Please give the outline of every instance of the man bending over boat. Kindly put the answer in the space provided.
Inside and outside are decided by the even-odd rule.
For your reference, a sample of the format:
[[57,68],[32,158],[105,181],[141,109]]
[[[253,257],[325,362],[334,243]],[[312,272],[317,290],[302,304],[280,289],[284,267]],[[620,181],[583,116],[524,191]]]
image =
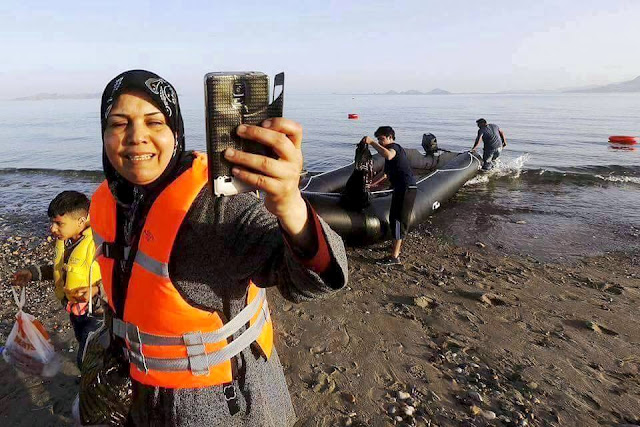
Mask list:
[[502,130],[496,124],[488,124],[484,118],[479,118],[476,122],[479,129],[473,147],[470,151],[475,151],[481,140],[484,144],[483,149],[483,163],[482,170],[487,171],[493,168],[494,162],[500,155],[502,150],[507,144],[506,138]]
[[384,175],[373,183],[372,187],[388,177],[393,191],[389,219],[389,224],[393,238],[391,255],[378,262],[382,265],[401,265],[399,257],[402,241],[408,231],[409,223],[417,189],[415,179],[405,151],[400,145],[395,142],[395,132],[391,126],[383,126],[378,128],[374,134],[378,141],[367,136],[363,137],[364,142],[372,146],[381,156],[385,158]]

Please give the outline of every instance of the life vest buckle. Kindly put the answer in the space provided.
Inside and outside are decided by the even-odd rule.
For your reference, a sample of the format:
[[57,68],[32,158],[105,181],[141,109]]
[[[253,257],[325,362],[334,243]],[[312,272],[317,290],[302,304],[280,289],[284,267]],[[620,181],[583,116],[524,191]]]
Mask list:
[[193,375],[199,376],[208,375],[210,374],[209,362],[206,350],[204,337],[201,331],[197,331],[183,334],[183,340],[186,347],[189,361],[189,368]]
[[127,323],[119,319],[114,317],[112,320],[112,332],[115,337],[126,339],[127,329]]
[[145,356],[143,352],[143,345],[141,341],[140,333],[139,328],[135,325],[130,325],[134,328],[135,334],[134,333],[135,342],[129,339],[129,334],[126,334],[130,345],[138,347],[136,349],[140,357],[140,361],[142,365],[144,373],[146,374],[148,373],[148,369]]
[[123,348],[125,356],[131,364],[132,361],[141,371],[147,374],[149,370],[147,365],[145,356],[142,348],[143,346],[139,329],[136,325],[124,322],[119,319],[113,319],[113,329],[116,336],[124,337],[125,343],[127,347]]
[[110,259],[119,260],[127,260],[131,249],[129,246],[124,246],[119,244],[107,242],[106,241],[102,243],[102,252],[103,256]]
[[227,402],[237,399],[236,391],[234,386],[230,384],[223,387],[223,391],[225,398]]

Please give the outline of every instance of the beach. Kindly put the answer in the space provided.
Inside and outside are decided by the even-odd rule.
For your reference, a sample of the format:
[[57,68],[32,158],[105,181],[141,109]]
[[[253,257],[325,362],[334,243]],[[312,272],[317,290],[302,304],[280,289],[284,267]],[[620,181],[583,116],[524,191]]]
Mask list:
[[[507,252],[489,242],[455,243],[470,239],[445,233],[444,219],[434,220],[413,230],[404,244],[402,267],[381,267],[374,262],[387,254],[388,243],[348,249],[350,278],[348,287],[325,300],[293,304],[283,300],[275,290],[268,291],[276,328],[276,342],[300,426],[385,426],[389,425],[474,426],[568,426],[640,424],[640,312],[640,252],[636,249],[549,263],[542,257]],[[54,299],[50,282],[35,283],[28,289],[26,311],[37,316],[45,325],[64,360],[61,372],[53,378],[45,379],[25,375],[0,361],[0,420],[7,426],[71,425],[70,405],[77,392],[75,358],[77,347],[66,314]],[[3,342],[9,333],[16,310],[7,285],[10,273],[27,262],[45,262],[53,250],[41,232],[5,237],[0,243],[0,273],[2,301],[0,331]],[[515,225],[525,229],[530,225],[522,223]]]
[[[0,41],[3,47],[0,88],[0,390],[0,427],[75,426],[71,408],[81,385],[104,391],[121,372],[106,368],[91,382],[88,356],[82,377],[75,329],[84,346],[93,319],[66,313],[84,311],[83,304],[60,305],[52,281],[28,283],[24,308],[11,285],[29,278],[21,269],[58,263],[53,274],[74,303],[96,290],[94,258],[99,258],[110,300],[129,324],[112,323],[98,344],[106,344],[109,333],[125,337],[124,357],[136,362],[136,407],[127,424],[222,425],[226,427],[366,427],[640,427],[640,55],[640,1],[484,2],[211,2],[95,3],[73,0],[62,2],[6,2]],[[36,317],[48,333],[57,355],[45,367],[10,346],[27,336],[16,308]],[[233,194],[238,179],[265,204],[217,198],[214,181]],[[378,158],[374,174],[366,160],[362,147]],[[96,411],[96,402],[82,398],[82,411]],[[282,382],[286,380],[297,419],[293,416]],[[278,355],[270,361],[255,360],[275,348]],[[340,243],[327,226],[344,238],[348,267]],[[108,308],[108,302],[91,300],[90,308]],[[100,248],[92,250],[88,226]],[[40,347],[31,336],[26,351]],[[215,382],[225,387],[199,390]]]
[[[464,152],[472,146],[478,110],[506,131],[509,143],[494,171],[470,180],[427,221],[412,231],[403,246],[401,267],[379,267],[374,261],[387,255],[389,242],[348,250],[350,276],[349,287],[327,299],[294,305],[283,300],[275,290],[268,291],[276,329],[276,342],[300,426],[377,426],[394,425],[483,426],[582,426],[640,424],[640,279],[640,212],[637,208],[640,182],[639,150],[614,150],[607,142],[608,134],[636,134],[638,94],[604,95],[461,95],[412,97],[402,96],[356,97],[340,95],[288,96],[287,107],[305,127],[305,168],[311,172],[324,172],[352,162],[356,142],[382,124],[393,124],[403,148],[419,148],[422,133],[434,132],[442,149]],[[0,139],[11,142],[0,161],[0,299],[0,343],[4,342],[13,324],[16,309],[8,286],[11,273],[26,264],[46,262],[52,255],[52,243],[47,241],[47,205],[58,192],[72,189],[91,195],[102,180],[96,100],[0,102]],[[35,283],[28,289],[26,311],[37,316],[45,325],[65,363],[55,378],[42,379],[22,374],[0,360],[0,420],[11,426],[71,426],[70,405],[77,392],[76,344],[67,314],[54,299],[51,283]],[[201,97],[182,98],[188,149],[205,149]],[[345,119],[352,110],[361,114],[358,121]],[[56,132],[44,132],[54,120]]]

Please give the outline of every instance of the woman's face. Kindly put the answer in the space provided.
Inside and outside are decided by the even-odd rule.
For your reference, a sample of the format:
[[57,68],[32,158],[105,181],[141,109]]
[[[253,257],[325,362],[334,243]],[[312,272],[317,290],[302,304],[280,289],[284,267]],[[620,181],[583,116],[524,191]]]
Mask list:
[[143,92],[136,91],[120,95],[109,113],[103,138],[107,157],[118,173],[131,183],[139,185],[145,185],[154,182],[163,172],[171,160],[175,144],[175,138],[173,132],[166,122],[164,114],[152,103],[150,98]]

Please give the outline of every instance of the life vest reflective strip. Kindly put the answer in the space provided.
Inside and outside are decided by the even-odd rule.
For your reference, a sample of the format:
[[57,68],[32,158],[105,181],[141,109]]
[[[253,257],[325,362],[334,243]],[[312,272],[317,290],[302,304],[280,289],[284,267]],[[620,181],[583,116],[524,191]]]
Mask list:
[[[157,198],[150,209],[141,233],[128,287],[123,319],[113,319],[113,333],[125,340],[130,361],[130,376],[143,384],[168,388],[192,388],[225,384],[232,381],[231,358],[256,341],[266,357],[270,357],[273,346],[273,329],[266,300],[266,291],[249,281],[247,295],[247,306],[235,317],[225,324],[217,312],[202,310],[192,306],[184,300],[170,280],[168,268],[172,249],[180,227],[191,205],[207,182],[206,157],[198,155],[190,168],[173,181]],[[103,183],[93,197],[91,211],[95,241],[110,243],[115,240],[115,203],[107,185]],[[101,254],[98,258],[104,277],[109,276],[108,280],[102,280],[113,309],[111,275],[114,261]],[[111,212],[113,217],[102,220],[105,214],[100,212]],[[227,342],[232,335],[237,335],[233,341]],[[240,333],[248,322],[250,327]]]
[[[228,323],[218,330],[207,333],[196,332],[185,334],[180,337],[172,337],[160,336],[141,332],[133,324],[124,322],[118,319],[114,319],[114,334],[129,342],[128,354],[130,362],[134,363],[139,370],[146,372],[153,370],[169,372],[190,371],[195,375],[208,375],[211,368],[229,360],[260,338],[263,329],[270,319],[265,290],[257,288],[259,292],[259,297],[245,308],[251,309],[240,313],[231,320],[237,320],[236,328],[224,328],[230,324]],[[187,346],[187,357],[166,359],[146,357],[139,349],[141,345],[166,346]],[[210,353],[206,353],[206,345],[224,340],[237,332],[253,318],[257,318],[255,322],[245,331],[228,344],[219,350]]]

